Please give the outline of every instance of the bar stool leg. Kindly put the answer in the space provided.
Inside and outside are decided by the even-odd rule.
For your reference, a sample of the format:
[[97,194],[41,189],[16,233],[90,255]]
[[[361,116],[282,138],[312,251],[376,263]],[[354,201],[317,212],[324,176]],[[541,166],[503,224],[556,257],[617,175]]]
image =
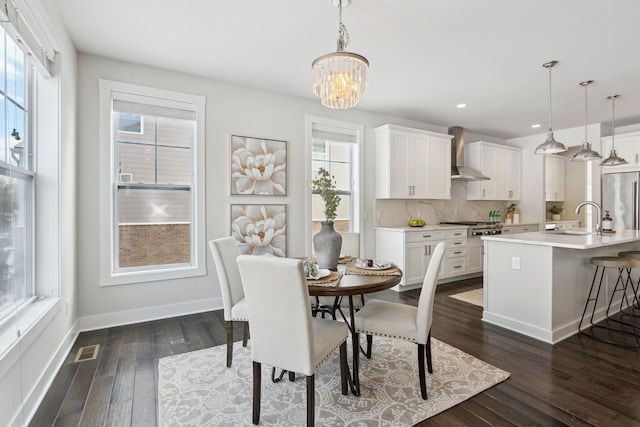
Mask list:
[[600,291],[605,270],[605,267],[602,267],[600,278],[597,290],[595,297],[592,297],[594,287],[597,277],[600,266],[596,266],[592,282],[579,325],[579,332],[584,335],[588,336],[593,339],[593,330],[591,330],[591,335],[590,335],[583,331],[582,324],[584,320],[590,301],[593,301],[593,306],[590,317],[589,322],[589,326],[593,327],[593,321],[595,313],[598,298]]

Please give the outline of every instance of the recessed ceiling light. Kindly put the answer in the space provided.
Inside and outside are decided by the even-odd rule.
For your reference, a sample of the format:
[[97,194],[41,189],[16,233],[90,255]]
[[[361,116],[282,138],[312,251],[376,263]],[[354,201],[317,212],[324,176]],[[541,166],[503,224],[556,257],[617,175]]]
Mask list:
[[457,104],[456,107],[460,109],[466,108],[467,106],[467,104],[465,103],[459,103],[461,104]]
[[541,125],[537,123],[530,126],[533,128],[540,128]]

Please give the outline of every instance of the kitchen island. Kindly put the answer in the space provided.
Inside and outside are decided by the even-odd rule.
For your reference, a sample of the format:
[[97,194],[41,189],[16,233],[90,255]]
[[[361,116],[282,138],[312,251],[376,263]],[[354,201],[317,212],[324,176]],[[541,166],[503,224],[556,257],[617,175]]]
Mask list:
[[[551,344],[556,343],[578,332],[578,326],[589,291],[595,269],[588,261],[593,256],[616,256],[620,251],[640,250],[640,232],[625,230],[610,234],[569,235],[559,231],[524,233],[502,236],[483,236],[485,253],[484,266],[484,300],[483,321],[509,329]],[[617,269],[607,269],[606,281],[603,285],[604,298],[600,295],[596,317],[598,321],[604,318],[604,313],[618,274]],[[633,273],[634,281],[638,280],[637,273]]]

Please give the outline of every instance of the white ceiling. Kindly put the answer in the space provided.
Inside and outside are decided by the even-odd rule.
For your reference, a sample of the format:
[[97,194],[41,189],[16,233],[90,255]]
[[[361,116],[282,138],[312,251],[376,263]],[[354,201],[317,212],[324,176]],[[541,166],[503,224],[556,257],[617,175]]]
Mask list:
[[[589,89],[589,123],[611,122],[611,105],[606,96],[621,94],[615,105],[616,127],[640,122],[640,0],[354,0],[342,13],[352,40],[347,49],[367,57],[370,62],[370,89],[356,108],[443,126],[461,126],[475,133],[502,138],[544,133],[548,125],[548,71],[541,65],[553,59],[560,62],[553,70],[553,129],[584,126],[584,93],[579,81],[595,80]],[[330,0],[49,0],[59,9],[60,15],[79,51],[159,67],[312,99],[310,63],[318,56],[336,50],[338,10]],[[468,103],[465,110],[456,109],[456,103]],[[536,122],[543,126],[539,129],[530,128]]]

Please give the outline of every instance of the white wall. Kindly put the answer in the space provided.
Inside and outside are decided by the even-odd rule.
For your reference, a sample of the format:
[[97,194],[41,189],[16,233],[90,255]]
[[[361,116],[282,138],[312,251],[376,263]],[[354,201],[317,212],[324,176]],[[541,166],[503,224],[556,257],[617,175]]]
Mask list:
[[[305,114],[365,125],[364,148],[364,254],[374,255],[373,215],[367,213],[373,212],[374,152],[373,128],[386,123],[392,123],[446,133],[446,129],[426,124],[354,110],[333,111],[325,108],[317,101],[291,97],[183,74],[85,54],[79,54],[79,195],[80,211],[78,219],[79,251],[78,259],[80,323],[81,330],[181,314],[202,309],[221,308],[219,287],[211,256],[207,254],[208,273],[205,277],[104,287],[98,287],[99,262],[98,205],[98,79],[105,79],[206,96],[206,240],[230,235],[230,203],[268,203],[287,204],[288,256],[304,256],[309,245],[304,241],[308,226],[305,222],[305,191],[301,186],[307,170],[305,155]],[[232,134],[288,141],[288,196],[275,198],[229,196],[229,138]]]

